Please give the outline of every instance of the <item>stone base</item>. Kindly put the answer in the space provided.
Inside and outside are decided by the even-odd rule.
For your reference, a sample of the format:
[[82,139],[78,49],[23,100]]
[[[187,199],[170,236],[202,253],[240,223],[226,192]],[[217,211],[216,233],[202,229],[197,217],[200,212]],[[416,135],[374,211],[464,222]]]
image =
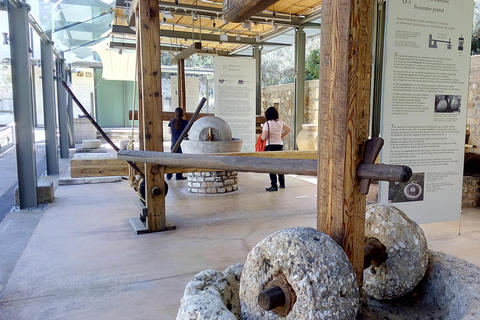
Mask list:
[[187,179],[188,185],[188,191],[192,193],[209,194],[220,194],[232,192],[238,190],[238,172],[232,171],[215,171],[213,172],[198,172],[188,173]]
[[[42,177],[37,180],[37,203],[40,204],[48,203],[52,203],[54,199],[54,186],[53,181],[51,181],[47,178]],[[18,187],[16,187],[14,193],[14,200],[15,206],[19,206],[20,204],[19,193]]]
[[470,176],[464,176],[463,179],[462,203],[462,208],[475,207],[480,207],[480,177]]
[[108,153],[107,148],[103,147],[98,148],[94,149],[85,149],[80,145],[76,145],[76,153]]

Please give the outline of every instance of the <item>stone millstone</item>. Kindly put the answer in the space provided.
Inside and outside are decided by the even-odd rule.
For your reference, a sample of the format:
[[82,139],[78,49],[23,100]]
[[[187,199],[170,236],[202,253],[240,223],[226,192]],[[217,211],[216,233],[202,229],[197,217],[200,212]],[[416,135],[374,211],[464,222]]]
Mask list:
[[190,130],[189,131],[189,140],[194,141],[206,141],[208,135],[210,131],[213,136],[213,141],[232,141],[232,134],[231,129],[227,122],[221,118],[214,116],[205,116],[195,121]]
[[176,318],[178,320],[203,319],[232,320],[239,319],[241,315],[240,306],[240,301],[238,295],[240,278],[242,270],[242,263],[228,267],[223,273],[215,270],[206,270],[199,273],[188,283],[185,289],[184,296],[181,300],[181,305]]
[[366,214],[366,222],[365,237],[368,238],[372,237],[377,239],[385,246],[388,257],[386,261],[378,268],[372,267],[365,269],[363,273],[363,288],[367,295],[379,300],[392,299],[400,297],[414,289],[415,287],[425,274],[428,264],[428,248],[426,239],[422,229],[415,222],[411,220],[400,210],[392,206],[377,204],[367,205]]
[[[311,228],[293,228],[279,231],[267,237],[254,247],[247,257],[240,281],[240,300],[242,308],[242,315],[244,320],[259,319],[332,319],[344,320],[355,319],[357,312],[359,297],[359,292],[353,268],[341,247],[327,235]],[[296,295],[296,301],[288,316],[282,317],[271,311],[265,311],[258,304],[258,295],[272,279],[283,273]]]

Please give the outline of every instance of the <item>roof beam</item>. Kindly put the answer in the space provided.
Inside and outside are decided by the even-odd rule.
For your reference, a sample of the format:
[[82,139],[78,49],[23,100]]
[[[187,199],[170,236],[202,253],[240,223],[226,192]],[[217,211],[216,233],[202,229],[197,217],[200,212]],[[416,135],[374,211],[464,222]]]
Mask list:
[[[109,45],[111,49],[112,48],[116,48],[118,49],[122,48],[127,49],[136,50],[136,44],[134,43],[128,43],[111,41]],[[229,51],[225,50],[202,49],[199,50],[197,49],[195,53],[202,54],[212,54],[225,56],[229,55]],[[176,52],[180,52],[183,50],[187,49],[186,47],[174,46],[161,45],[160,48],[161,51],[173,52],[178,51]]]
[[[290,44],[270,42],[262,42],[264,41],[257,42],[255,39],[251,38],[242,37],[241,40],[236,40],[236,37],[228,36],[228,41],[221,41],[220,36],[215,34],[193,33],[193,39],[191,32],[178,31],[170,30],[160,30],[160,37],[171,38],[188,39],[192,39],[195,41],[201,41],[201,40],[213,42],[236,43],[236,44],[251,45],[290,46]],[[127,34],[135,34],[135,32],[126,26],[112,25],[112,33]]]
[[[297,26],[301,25],[305,27],[312,27],[315,28],[321,25],[317,23],[313,23],[303,20],[309,17],[303,18],[301,16],[278,13],[257,13],[247,19],[253,22],[265,22],[274,20],[279,25]],[[191,15],[191,11],[196,11],[199,15],[221,19],[223,13],[222,8],[209,7],[196,5],[180,4],[177,5],[173,2],[159,1],[159,7],[162,9],[170,8],[175,9],[174,14],[187,15]],[[131,8],[129,16],[129,26],[134,26],[134,19],[131,20],[138,5],[138,0],[133,0],[131,4]]]

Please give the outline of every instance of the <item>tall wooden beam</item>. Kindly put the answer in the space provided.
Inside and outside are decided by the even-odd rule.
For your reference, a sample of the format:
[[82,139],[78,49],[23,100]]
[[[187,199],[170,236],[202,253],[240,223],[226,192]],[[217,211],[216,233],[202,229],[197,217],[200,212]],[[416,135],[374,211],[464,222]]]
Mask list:
[[185,68],[185,60],[183,59],[179,59],[177,63],[178,63],[178,106],[183,109],[184,113],[185,115],[186,113],[186,89]]
[[[138,50],[136,50],[137,78],[138,102],[138,125],[139,131],[138,135],[139,143],[139,150],[145,150],[144,141],[144,121],[143,112],[142,85],[143,81],[142,76],[142,69],[140,65],[141,61],[141,55],[140,57],[141,47],[141,38],[140,36],[141,32],[141,28],[136,34],[136,42],[138,45]],[[139,26],[139,15],[137,10],[136,12],[136,19],[135,25]]]
[[317,228],[328,234],[343,247],[354,267],[359,285],[362,284],[365,224],[365,196],[360,195],[360,181],[357,175],[357,168],[362,158],[363,148],[368,136],[372,26],[374,3],[368,0],[324,0],[322,4],[321,74],[319,124],[319,139]]
[[[139,20],[137,26],[137,32],[140,32],[140,60],[141,80],[140,84],[143,109],[144,147],[146,151],[156,151],[163,152],[163,139],[161,77],[159,14],[158,0],[140,0],[138,3],[138,12]],[[149,232],[153,232],[166,230],[165,192],[164,179],[164,167],[157,164],[145,163],[145,195],[148,214],[146,221],[146,226]],[[160,192],[153,192],[154,188]]]

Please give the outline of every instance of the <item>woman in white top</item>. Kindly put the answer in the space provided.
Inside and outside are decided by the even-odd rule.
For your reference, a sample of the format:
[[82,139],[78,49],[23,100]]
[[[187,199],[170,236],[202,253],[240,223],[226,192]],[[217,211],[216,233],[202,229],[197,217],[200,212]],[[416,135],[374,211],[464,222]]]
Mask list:
[[[267,122],[263,126],[261,139],[265,141],[266,139],[266,144],[265,151],[283,151],[283,138],[291,131],[291,127],[279,119],[279,115],[277,109],[274,107],[270,107],[265,111],[265,115]],[[266,191],[278,191],[277,180],[277,174],[269,174],[271,183],[271,187],[267,188],[266,187]],[[285,188],[285,180],[283,174],[278,174],[278,180],[280,188]]]

